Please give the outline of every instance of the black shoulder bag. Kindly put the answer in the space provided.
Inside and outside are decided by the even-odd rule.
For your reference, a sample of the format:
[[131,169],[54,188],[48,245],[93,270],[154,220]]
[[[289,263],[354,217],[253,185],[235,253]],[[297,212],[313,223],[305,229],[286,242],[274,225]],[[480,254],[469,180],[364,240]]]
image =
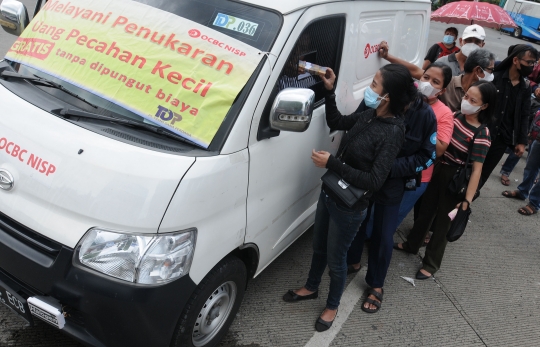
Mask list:
[[[482,124],[477,128],[471,141],[469,144],[467,158],[464,166],[459,168],[454,175],[452,180],[449,184],[448,188],[448,192],[453,195],[454,195],[460,199],[464,199],[466,194],[467,189],[472,172],[472,165],[469,165],[469,161],[471,156],[475,140],[477,136],[486,125]],[[481,186],[481,182],[479,182],[479,186]]]
[[[321,178],[322,181],[327,189],[331,190],[346,206],[351,207],[357,203],[362,197],[368,193],[368,190],[356,187],[345,181],[340,175],[329,169]],[[347,148],[357,136],[371,125],[375,117],[368,120],[368,124],[361,129],[353,136],[350,139],[343,148],[340,155],[336,158],[342,162],[342,158]]]

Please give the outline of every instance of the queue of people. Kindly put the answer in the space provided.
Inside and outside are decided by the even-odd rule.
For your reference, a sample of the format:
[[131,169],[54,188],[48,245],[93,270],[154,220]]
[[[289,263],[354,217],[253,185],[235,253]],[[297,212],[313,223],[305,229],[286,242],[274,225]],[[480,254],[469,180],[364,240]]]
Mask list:
[[[391,63],[378,70],[364,94],[364,100],[353,114],[344,117],[337,109],[334,91],[336,76],[330,67],[320,76],[327,92],[325,103],[327,124],[332,129],[346,131],[336,155],[314,149],[311,157],[316,167],[325,168],[347,186],[351,185],[366,192],[353,204],[347,203],[324,180],[316,210],[311,265],[304,287],[286,292],[282,299],[287,302],[295,302],[317,298],[323,272],[329,266],[330,286],[325,309],[316,320],[315,329],[320,332],[330,328],[337,314],[347,275],[358,272],[365,242],[368,238],[368,268],[365,279],[368,286],[361,309],[368,313],[377,313],[382,307],[385,280],[393,250],[416,254],[422,246],[429,231],[433,232],[416,278],[422,280],[430,278],[440,269],[447,243],[446,236],[452,222],[448,213],[457,208],[467,210],[480,193],[481,188],[509,147],[518,159],[525,151],[525,145],[529,143],[529,152],[523,181],[516,190],[503,191],[504,197],[524,200],[529,199],[529,203],[517,212],[524,215],[536,214],[540,207],[540,186],[537,179],[540,172],[540,110],[529,129],[532,86],[527,78],[535,69],[540,54],[532,46],[522,44],[509,47],[508,56],[496,66],[495,55],[484,48],[486,34],[483,28],[476,24],[465,28],[457,46],[458,31],[454,28],[445,29],[443,41],[431,47],[421,68],[390,54],[388,43],[384,41],[379,45],[379,56]],[[405,243],[393,243],[393,236],[399,225],[416,204],[419,211]],[[458,171],[470,170],[467,188],[461,195],[449,193],[448,188]]]

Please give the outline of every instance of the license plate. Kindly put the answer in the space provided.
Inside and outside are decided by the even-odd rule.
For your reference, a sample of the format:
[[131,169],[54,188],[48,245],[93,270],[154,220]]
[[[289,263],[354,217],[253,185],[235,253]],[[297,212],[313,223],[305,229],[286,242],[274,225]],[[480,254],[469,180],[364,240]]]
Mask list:
[[20,316],[30,324],[33,324],[33,320],[26,300],[12,290],[6,288],[4,284],[0,282],[0,303],[5,305]]

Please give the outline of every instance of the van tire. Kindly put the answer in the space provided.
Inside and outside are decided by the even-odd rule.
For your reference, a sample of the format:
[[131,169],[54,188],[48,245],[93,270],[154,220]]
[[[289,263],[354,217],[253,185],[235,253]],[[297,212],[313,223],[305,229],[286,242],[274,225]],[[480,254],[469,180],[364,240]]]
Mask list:
[[522,30],[521,27],[516,27],[518,28],[514,29],[513,36],[516,38],[521,38],[522,34]]
[[[236,257],[229,256],[216,265],[199,284],[186,305],[181,315],[173,336],[171,346],[176,347],[184,346],[195,347],[210,347],[217,346],[228,330],[241,304],[245,291],[247,279],[247,271],[244,263]],[[202,322],[212,322],[206,331],[201,331]]]

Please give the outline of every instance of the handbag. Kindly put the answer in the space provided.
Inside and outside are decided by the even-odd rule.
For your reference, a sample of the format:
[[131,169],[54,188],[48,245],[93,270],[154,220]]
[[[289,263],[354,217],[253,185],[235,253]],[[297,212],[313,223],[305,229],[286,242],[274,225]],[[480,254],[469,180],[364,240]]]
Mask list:
[[[356,187],[347,182],[337,173],[329,169],[321,178],[322,181],[327,189],[331,190],[333,194],[339,198],[342,203],[349,207],[351,207],[357,203],[360,199],[368,193],[368,190]],[[341,161],[343,155],[348,147],[352,142],[354,138],[370,126],[375,116],[367,122],[367,125],[362,128],[353,136],[350,139],[343,148],[337,159]]]
[[[448,189],[449,193],[456,196],[460,199],[464,199],[466,194],[467,189],[472,172],[472,164],[470,167],[469,162],[473,148],[475,139],[482,129],[487,126],[483,124],[477,128],[471,141],[468,148],[468,155],[463,167],[458,168],[452,179],[449,184]],[[481,187],[481,181],[479,185]]]
[[451,224],[446,237],[448,242],[453,242],[459,239],[463,235],[467,225],[470,216],[472,212],[468,205],[466,210],[463,210],[462,207],[463,201],[458,208],[458,210]]

